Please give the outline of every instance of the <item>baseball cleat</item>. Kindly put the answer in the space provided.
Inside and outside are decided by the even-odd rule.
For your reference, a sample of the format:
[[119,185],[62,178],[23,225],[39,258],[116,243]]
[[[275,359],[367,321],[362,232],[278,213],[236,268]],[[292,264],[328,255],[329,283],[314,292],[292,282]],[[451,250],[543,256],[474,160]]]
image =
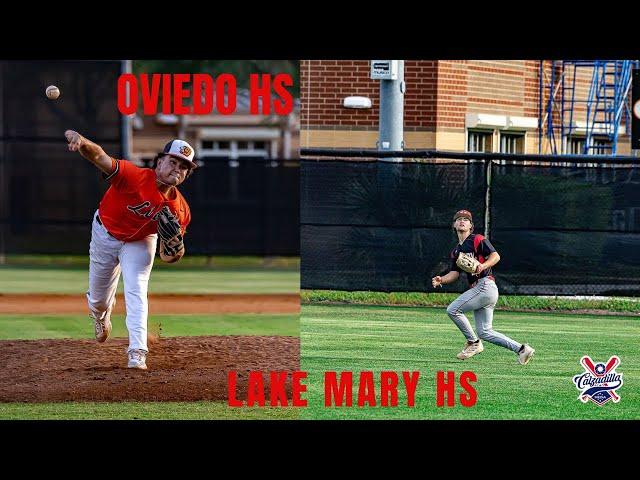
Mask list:
[[458,359],[463,360],[471,357],[483,351],[484,349],[481,341],[479,339],[478,342],[474,343],[467,341],[462,351],[456,355]]
[[94,323],[95,337],[98,342],[101,343],[105,342],[108,338],[110,334],[112,329],[112,325],[110,319],[110,312],[107,312],[102,320],[99,320],[92,316],[94,319]]
[[146,351],[139,349],[133,349],[128,351],[128,368],[135,368],[145,370],[147,369],[146,360]]
[[524,344],[524,348],[521,352],[517,353],[518,358],[518,362],[523,365],[526,365],[534,355],[535,351],[535,349],[534,349],[527,344]]

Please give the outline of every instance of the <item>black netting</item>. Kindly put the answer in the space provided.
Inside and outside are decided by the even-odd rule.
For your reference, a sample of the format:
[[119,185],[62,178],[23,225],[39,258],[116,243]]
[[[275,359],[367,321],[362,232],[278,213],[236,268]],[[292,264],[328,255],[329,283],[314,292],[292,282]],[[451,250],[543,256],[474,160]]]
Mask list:
[[[561,167],[547,163],[537,166],[491,164],[490,188],[485,175],[488,160],[478,163],[436,163],[432,160],[418,163],[303,161],[301,188],[302,287],[353,290],[410,291],[433,291],[430,277],[448,271],[447,255],[458,239],[451,231],[452,214],[461,207],[473,211],[476,232],[484,233],[487,198],[490,213],[487,223],[490,239],[503,258],[494,269],[501,292],[524,294],[621,294],[640,295],[640,189],[640,169],[629,165],[612,165],[610,158],[601,164],[593,157],[595,163]],[[461,281],[444,289],[461,292],[466,284]]]
[[190,204],[192,215],[192,224],[189,230],[189,251],[193,253],[252,255],[300,255],[299,220],[299,190],[300,168],[298,161],[240,160],[237,167],[232,167],[228,161],[204,158],[204,164],[181,186],[181,191]]
[[303,288],[320,288],[354,290],[416,291],[426,289],[432,275],[447,270],[447,254],[456,240],[451,227],[453,213],[462,208],[473,209],[475,225],[484,225],[485,183],[484,164],[435,164],[368,162],[324,162],[303,161],[301,179],[301,246],[301,271]]
[[421,228],[396,228],[353,226],[339,226],[323,225],[319,226],[301,225],[301,275],[303,288],[350,290],[415,291],[425,290],[432,276],[432,272],[443,272],[448,270],[448,260],[445,255],[452,247],[454,240],[453,232],[448,228],[437,229]]
[[[121,142],[120,114],[117,108],[117,79],[121,72],[121,61],[6,61],[0,62],[1,76],[0,89],[2,96],[2,137],[6,140],[17,139],[54,140],[62,137],[65,129],[75,129],[98,142]],[[48,85],[57,85],[62,93],[57,100],[50,100],[44,95]],[[118,150],[113,155],[120,155],[122,151]]]
[[[92,217],[107,186],[96,168],[77,154],[68,151],[66,141],[56,142],[30,142],[20,141],[4,142],[4,156],[0,160],[1,178],[4,194],[1,219],[4,229],[4,252],[9,253],[87,253],[90,236],[90,224]],[[119,144],[102,143],[106,152],[118,150]]]
[[[78,155],[68,152],[64,135],[65,129],[76,129],[99,143],[114,156],[122,155],[121,120],[116,103],[117,78],[121,71],[121,61],[2,61],[0,67],[0,242],[3,253],[87,253],[90,233],[90,220],[106,187],[95,167]],[[57,85],[62,95],[56,100],[49,100],[44,92],[48,85]]]
[[491,237],[502,258],[499,268],[499,285],[504,293],[575,294],[640,294],[640,251],[637,247],[640,243],[640,169],[619,167],[534,167],[514,166],[493,166],[491,194]]
[[303,197],[301,208],[301,224],[334,225],[353,225],[408,228],[413,227],[450,228],[453,212],[458,209],[475,207],[478,216],[474,220],[482,226],[484,219],[484,189],[485,177],[483,164],[421,164],[413,163],[304,161],[301,176],[301,190]]
[[[185,237],[185,244],[189,252],[195,254],[278,255],[299,255],[299,163],[290,161],[241,161],[238,167],[231,166],[228,161],[206,161],[180,188],[191,208],[192,222]],[[0,218],[5,228],[4,247],[6,253],[87,253],[92,216],[108,186],[96,168],[78,155],[68,152],[64,143],[54,144],[47,142],[12,142],[5,145],[6,161],[2,163],[4,169],[3,176],[7,181],[3,210],[7,216]],[[107,152],[117,150],[117,145],[102,144]]]

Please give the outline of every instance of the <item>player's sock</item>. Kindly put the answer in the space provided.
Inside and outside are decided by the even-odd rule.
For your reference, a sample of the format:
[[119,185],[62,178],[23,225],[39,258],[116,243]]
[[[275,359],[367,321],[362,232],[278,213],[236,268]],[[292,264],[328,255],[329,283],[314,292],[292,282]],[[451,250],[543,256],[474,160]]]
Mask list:
[[518,351],[518,353],[521,353],[524,349],[524,345],[523,343]]

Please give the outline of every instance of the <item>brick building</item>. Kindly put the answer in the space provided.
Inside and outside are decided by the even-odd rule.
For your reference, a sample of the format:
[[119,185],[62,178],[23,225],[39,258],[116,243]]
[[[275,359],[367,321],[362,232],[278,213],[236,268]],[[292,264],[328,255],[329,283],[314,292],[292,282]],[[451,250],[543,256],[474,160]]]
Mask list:
[[[528,60],[405,60],[404,143],[407,149],[421,148],[442,150],[517,153],[552,153],[552,143],[546,135],[549,125],[548,110],[556,127],[560,122],[562,108],[559,101],[563,91],[552,83],[552,78],[559,78],[558,66],[551,61]],[[379,80],[370,80],[370,60],[303,60],[301,64],[301,147],[340,147],[375,148],[378,136],[379,104]],[[592,79],[592,69],[584,68],[565,76],[564,92],[568,94],[570,84],[576,100],[572,108],[572,134],[556,141],[565,143],[562,149],[563,153],[579,153],[585,141],[586,123],[586,103]],[[343,99],[349,96],[366,96],[373,102],[371,109],[350,109],[343,107]],[[617,154],[630,154],[630,140],[623,125],[619,130]],[[603,136],[594,135],[595,144],[603,146],[603,154],[609,141]],[[553,101],[548,109],[550,95]],[[565,112],[565,123],[569,115]]]

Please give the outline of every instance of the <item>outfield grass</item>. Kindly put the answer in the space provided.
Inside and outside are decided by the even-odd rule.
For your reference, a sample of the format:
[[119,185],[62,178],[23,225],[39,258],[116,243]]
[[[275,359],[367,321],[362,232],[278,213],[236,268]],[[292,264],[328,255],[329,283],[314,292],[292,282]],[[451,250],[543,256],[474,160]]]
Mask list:
[[[193,314],[175,315],[154,315],[149,321],[150,332],[157,332],[160,324],[162,337],[216,335],[260,335],[299,336],[299,316],[295,314],[236,314],[202,315]],[[93,324],[88,315],[0,315],[0,340],[17,339],[78,338],[94,339]],[[127,337],[124,315],[112,315],[113,337]]]
[[[418,308],[351,305],[303,305],[301,317],[301,369],[308,372],[307,390],[308,407],[300,412],[304,418],[337,419],[640,419],[640,351],[637,346],[640,330],[640,318],[631,316],[609,316],[496,312],[494,319],[494,328],[518,341],[530,343],[537,351],[529,365],[523,366],[517,363],[515,353],[486,342],[484,352],[466,361],[457,360],[454,355],[462,349],[464,339],[442,308]],[[414,409],[406,406],[406,395],[400,390],[398,408],[365,407],[324,407],[323,375],[325,371],[353,371],[357,379],[360,371],[374,371],[377,376],[383,370],[421,372]],[[578,362],[584,354],[597,361],[605,361],[615,354],[622,359],[617,371],[623,374],[624,385],[618,391],[622,400],[617,404],[609,403],[600,408],[592,403],[582,404],[578,399],[578,392],[571,379],[584,371]],[[460,406],[440,408],[436,407],[435,377],[438,370],[455,372],[458,377],[466,369],[477,374],[478,403],[472,409]],[[357,382],[354,388],[354,406],[358,391]]]
[[[163,268],[152,271],[149,287],[149,293],[209,294],[220,293],[260,293],[264,294],[295,293],[299,291],[300,273],[294,270],[260,269],[177,269]],[[0,266],[0,293],[72,293],[85,292],[88,285],[88,268],[64,268],[57,266]],[[121,279],[117,291],[122,293],[123,283]]]
[[[186,254],[178,263],[168,264],[155,257],[154,268],[182,269],[187,268],[268,269],[286,269],[298,271],[300,266],[300,257],[278,257],[236,256],[211,256]],[[39,254],[25,255],[8,254],[5,259],[6,266],[47,266],[88,268],[89,260],[88,255],[47,255]]]
[[[300,294],[302,303],[342,303],[368,305],[440,306],[445,307],[458,297],[459,293],[387,292],[314,290],[302,290]],[[634,297],[612,297],[605,299],[578,299],[570,297],[536,296],[501,295],[497,305],[497,309],[508,310],[533,310],[566,311],[594,310],[632,314],[640,314],[640,298]]]
[[215,420],[248,420],[261,419],[266,420],[297,419],[299,415],[299,409],[291,408],[231,408],[224,402],[129,402],[107,403],[85,402],[67,402],[63,403],[0,403],[0,420],[86,420],[90,419],[97,420]]

